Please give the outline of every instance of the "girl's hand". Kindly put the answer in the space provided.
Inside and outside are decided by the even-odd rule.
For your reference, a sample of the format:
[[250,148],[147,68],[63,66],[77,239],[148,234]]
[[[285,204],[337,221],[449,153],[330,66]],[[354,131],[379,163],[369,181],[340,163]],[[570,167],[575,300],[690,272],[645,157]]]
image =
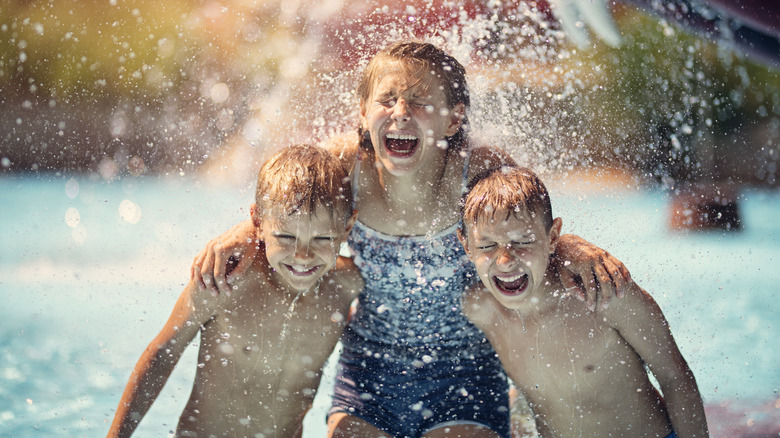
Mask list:
[[202,251],[195,257],[191,270],[191,279],[195,281],[199,289],[208,291],[215,297],[223,293],[229,296],[231,291],[231,283],[235,282],[247,271],[259,249],[254,226],[251,220],[246,220],[235,226],[217,238],[210,241]]
[[557,245],[554,259],[558,273],[566,290],[574,292],[575,296],[586,303],[590,310],[596,310],[596,303],[600,298],[601,308],[606,308],[613,297],[622,298],[625,294],[625,290],[632,281],[628,269],[617,259],[602,249],[597,247],[578,236],[568,234],[561,236]]

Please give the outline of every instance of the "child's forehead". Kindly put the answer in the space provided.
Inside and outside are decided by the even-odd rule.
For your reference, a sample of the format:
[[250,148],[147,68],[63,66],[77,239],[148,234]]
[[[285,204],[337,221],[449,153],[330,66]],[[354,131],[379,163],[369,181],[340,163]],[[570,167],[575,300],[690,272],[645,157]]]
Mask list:
[[346,222],[346,214],[336,209],[320,205],[313,210],[305,206],[297,207],[280,205],[276,205],[264,209],[263,216],[263,222],[275,227],[293,227],[308,226],[322,228],[337,228],[338,224],[342,224]]
[[426,92],[441,89],[440,82],[435,75],[423,67],[417,66],[406,65],[400,62],[392,62],[387,65],[382,67],[378,72],[374,82],[374,86],[375,92],[383,93],[386,92],[403,92],[411,90],[418,92]]
[[489,230],[506,234],[522,233],[526,234],[538,226],[544,226],[541,215],[536,214],[523,207],[519,206],[511,209],[502,208],[494,211],[486,210],[477,216],[472,226],[477,230]]

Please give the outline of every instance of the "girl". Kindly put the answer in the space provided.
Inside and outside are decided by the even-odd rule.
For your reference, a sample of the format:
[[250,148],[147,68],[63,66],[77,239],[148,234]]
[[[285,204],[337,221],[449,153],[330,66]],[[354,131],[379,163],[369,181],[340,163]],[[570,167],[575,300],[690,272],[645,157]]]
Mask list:
[[[331,146],[352,172],[358,220],[348,237],[354,260],[366,282],[344,336],[333,400],[328,419],[329,437],[358,436],[435,437],[442,436],[509,437],[508,382],[493,350],[480,331],[466,320],[460,309],[462,292],[478,279],[457,238],[460,199],[468,179],[487,168],[512,161],[498,150],[484,147],[470,148],[466,136],[469,96],[463,65],[431,43],[400,42],[383,49],[369,62],[359,85],[360,124],[357,140]],[[630,276],[624,266],[610,255],[575,236],[564,236],[557,259],[573,262],[559,272],[571,288],[578,273],[590,290],[589,304],[594,307],[596,286],[602,285],[602,305],[612,297],[612,287],[620,291]],[[245,223],[210,244],[195,261],[192,275],[213,292],[228,290],[232,277],[226,277],[226,257],[234,253],[242,256],[232,276],[239,275],[256,247]]]

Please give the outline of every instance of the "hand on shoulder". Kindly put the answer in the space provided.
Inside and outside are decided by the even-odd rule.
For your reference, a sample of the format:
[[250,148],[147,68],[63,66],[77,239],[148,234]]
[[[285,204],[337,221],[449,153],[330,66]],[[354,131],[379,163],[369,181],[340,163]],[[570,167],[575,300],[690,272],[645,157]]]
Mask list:
[[212,290],[199,288],[194,278],[183,292],[189,295],[189,304],[191,312],[191,319],[201,324],[207,321],[218,313],[225,305],[230,296],[228,293],[221,293],[215,294]]

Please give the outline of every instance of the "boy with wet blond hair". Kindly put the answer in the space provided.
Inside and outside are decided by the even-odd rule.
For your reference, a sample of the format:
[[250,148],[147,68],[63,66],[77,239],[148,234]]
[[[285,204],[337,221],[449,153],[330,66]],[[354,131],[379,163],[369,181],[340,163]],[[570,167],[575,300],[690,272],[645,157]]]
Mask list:
[[[463,301],[464,314],[485,332],[510,378],[524,395],[534,412],[538,431],[542,437],[609,436],[650,437],[707,437],[708,433],[702,401],[693,375],[677,346],[661,311],[651,296],[633,283],[623,299],[611,302],[607,308],[592,312],[580,301],[568,295],[550,265],[561,230],[561,218],[553,218],[548,192],[537,176],[528,169],[506,166],[489,170],[476,177],[464,197],[460,239],[482,282],[466,292]],[[658,381],[663,397],[650,382],[645,365]]]
[[279,437],[302,436],[301,422],[312,402],[320,380],[322,369],[345,327],[350,304],[362,287],[362,278],[350,259],[338,257],[339,247],[355,220],[351,205],[352,195],[348,175],[338,159],[326,150],[314,146],[300,145],[283,149],[266,162],[259,172],[255,203],[250,210],[259,252],[245,274],[233,284],[230,293],[212,294],[192,279],[179,298],[168,321],[140,358],[130,378],[118,407],[109,436],[130,436],[158,395],[184,350],[199,332],[200,340],[197,370],[191,395],[178,423],[176,436],[252,436]]

